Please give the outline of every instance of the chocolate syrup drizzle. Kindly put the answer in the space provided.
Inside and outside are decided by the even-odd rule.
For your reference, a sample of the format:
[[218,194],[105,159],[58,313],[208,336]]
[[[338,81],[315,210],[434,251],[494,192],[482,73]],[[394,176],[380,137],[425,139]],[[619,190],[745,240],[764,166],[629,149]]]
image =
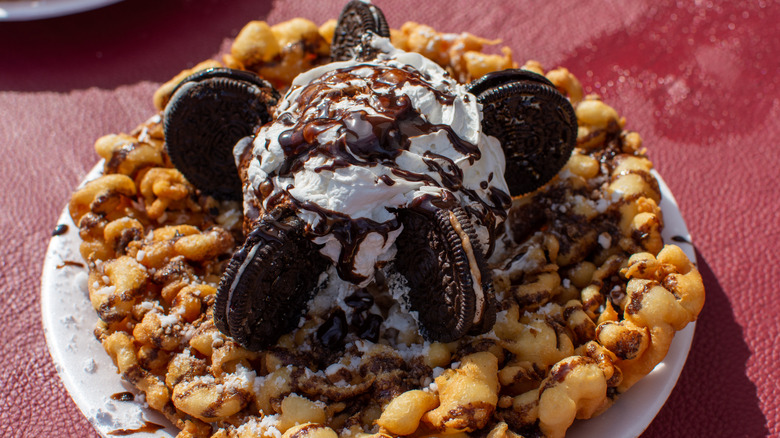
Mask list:
[[361,243],[369,233],[375,232],[381,235],[386,243],[390,231],[398,230],[401,222],[396,219],[385,222],[377,222],[367,218],[352,218],[348,215],[323,208],[314,203],[297,201],[290,195],[291,202],[301,210],[306,210],[316,213],[321,219],[311,231],[315,236],[323,236],[330,233],[341,243],[342,247],[336,266],[340,276],[346,280],[358,284],[366,280],[365,276],[355,273],[353,267]]
[[[488,188],[488,199],[483,199],[474,190],[464,187],[464,172],[452,159],[430,152],[424,153],[423,160],[430,172],[439,176],[439,182],[430,175],[401,168],[396,160],[402,152],[410,149],[413,137],[440,132],[444,133],[454,148],[472,164],[482,156],[478,146],[462,139],[448,125],[430,123],[425,116],[415,109],[409,96],[396,92],[406,85],[426,88],[441,105],[454,105],[456,94],[438,89],[419,72],[408,66],[399,68],[387,65],[359,64],[329,72],[305,86],[292,104],[296,111],[282,113],[275,122],[287,128],[277,138],[286,158],[285,162],[277,171],[277,176],[290,177],[302,169],[306,161],[317,156],[326,157],[328,164],[314,169],[317,173],[353,166],[369,167],[382,165],[388,168],[393,176],[408,181],[445,189],[441,199],[432,199],[428,194],[407,207],[425,210],[427,205],[453,205],[458,202],[453,194],[460,191],[468,201],[463,207],[481,224],[489,230],[491,252],[498,217],[505,218],[511,199],[508,194],[489,185],[489,180],[480,184],[483,189]],[[377,232],[387,241],[388,234],[401,226],[397,219],[381,223],[365,218],[352,218],[345,214],[323,208],[313,203],[296,200],[289,192],[290,186],[278,190],[264,201],[267,211],[287,205],[314,213],[321,219],[311,231],[315,237],[331,234],[343,245],[337,266],[340,277],[357,284],[366,279],[352,270],[361,243],[370,232]],[[334,141],[320,142],[318,136],[329,129]],[[383,175],[376,180],[389,186],[396,184],[389,175]]]

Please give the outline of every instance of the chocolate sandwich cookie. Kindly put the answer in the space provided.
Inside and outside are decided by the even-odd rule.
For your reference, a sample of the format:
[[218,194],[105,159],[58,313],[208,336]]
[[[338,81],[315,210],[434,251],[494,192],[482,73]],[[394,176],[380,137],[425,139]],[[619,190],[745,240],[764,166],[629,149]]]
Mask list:
[[214,316],[216,326],[247,349],[255,351],[273,344],[279,337],[295,328],[308,300],[312,298],[321,274],[330,263],[322,256],[315,245],[304,236],[304,223],[294,215],[286,211],[278,211],[273,215],[265,216],[248,236],[244,244],[232,257],[218,287]]
[[216,67],[196,73],[183,80],[176,88],[163,114],[166,146],[166,150],[176,168],[196,187],[205,193],[220,199],[240,200],[242,196],[241,182],[237,173],[233,152],[233,147],[241,138],[252,135],[256,128],[271,120],[271,109],[280,97],[277,91],[267,82],[250,72]]
[[536,190],[554,177],[567,162],[576,143],[577,131],[577,120],[571,103],[543,76],[523,69],[511,69],[488,74],[470,84],[468,89],[483,106],[483,116],[482,127],[484,132],[499,139],[506,157],[505,178],[512,196],[517,196]]
[[398,213],[403,225],[403,231],[396,241],[398,251],[395,262],[396,268],[406,279],[410,289],[408,297],[411,310],[417,311],[422,335],[429,341],[451,342],[469,333],[489,331],[495,320],[495,305],[492,284],[475,230],[465,210],[461,206],[439,207],[430,204],[424,208],[410,208]]
[[370,32],[382,37],[390,37],[389,26],[381,10],[372,4],[359,0],[352,0],[344,7],[338,19],[331,46],[331,61],[344,61],[354,59],[362,60],[375,58],[378,51],[363,43],[363,36]]

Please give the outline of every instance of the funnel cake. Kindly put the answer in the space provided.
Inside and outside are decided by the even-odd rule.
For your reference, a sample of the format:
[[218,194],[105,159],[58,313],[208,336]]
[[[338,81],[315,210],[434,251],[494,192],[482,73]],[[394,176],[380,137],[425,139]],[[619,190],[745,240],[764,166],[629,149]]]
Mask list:
[[[700,275],[678,247],[662,243],[663,215],[659,207],[660,191],[639,135],[624,129],[626,121],[595,96],[583,96],[578,80],[563,68],[545,72],[534,62],[523,67],[543,75],[572,104],[578,124],[576,147],[553,180],[532,193],[514,198],[484,263],[494,295],[495,319],[448,342],[426,339],[419,319],[408,311],[409,283],[391,261],[377,265],[372,277],[362,285],[342,279],[334,264],[325,263],[299,319],[267,321],[283,328],[277,339],[253,352],[217,328],[218,285],[242,241],[259,238],[245,232],[243,203],[208,196],[174,168],[165,150],[162,117],[153,117],[131,133],[102,137],[94,146],[105,162],[104,175],[75,191],[68,208],[82,238],[81,252],[89,267],[89,298],[100,319],[94,332],[124,378],[143,392],[150,407],[163,413],[181,430],[179,437],[462,436],[472,432],[492,436],[563,436],[576,418],[587,419],[604,411],[663,359],[675,333],[697,317],[705,299]],[[284,79],[327,61],[334,23],[319,27],[299,19],[271,26],[253,21],[238,35],[230,55],[195,68],[243,69],[259,73],[279,89],[290,85]],[[409,23],[389,33],[395,47],[408,51],[436,48],[436,53],[423,53],[464,84],[483,75],[466,60],[479,59],[499,70],[513,66],[508,49],[502,56],[481,54],[481,46],[489,41],[463,34],[456,36],[469,44],[454,47],[451,36],[428,31],[421,24]],[[154,95],[161,111],[178,83],[196,71],[186,71]],[[285,215],[286,231],[300,228],[300,219]],[[405,250],[402,238],[394,251]]]

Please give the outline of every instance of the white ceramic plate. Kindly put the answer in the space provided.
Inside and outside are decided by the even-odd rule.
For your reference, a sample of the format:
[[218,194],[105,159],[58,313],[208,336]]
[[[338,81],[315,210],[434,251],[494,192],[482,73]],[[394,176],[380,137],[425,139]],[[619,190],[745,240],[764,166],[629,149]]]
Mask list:
[[[167,426],[154,433],[141,432],[131,435],[136,438],[157,437],[175,437],[178,432],[162,415],[146,407],[135,388],[121,380],[112,361],[92,333],[98,318],[87,297],[87,272],[78,250],[80,241],[77,228],[72,222],[66,208],[57,223],[67,225],[69,231],[51,239],[45,259],[42,280],[42,317],[47,343],[60,377],[76,404],[101,435],[108,437],[111,432],[123,429],[136,430],[149,422]],[[652,372],[619,398],[613,406],[597,418],[576,422],[569,430],[567,437],[581,438],[607,435],[626,438],[639,436],[651,422],[665,402],[676,383],[691,347],[695,322],[676,334],[666,358]],[[672,194],[658,174],[654,173],[660,184],[665,227],[663,235],[665,242],[678,244],[690,259],[695,262],[692,244],[671,240],[675,235],[690,243],[691,239]],[[126,402],[114,400],[110,396],[127,391],[136,393],[135,401]],[[85,181],[98,177],[103,167],[102,162],[90,171]]]
[[119,2],[120,0],[14,0],[6,1],[0,0],[0,21],[24,21],[48,18],[72,14],[98,8]]

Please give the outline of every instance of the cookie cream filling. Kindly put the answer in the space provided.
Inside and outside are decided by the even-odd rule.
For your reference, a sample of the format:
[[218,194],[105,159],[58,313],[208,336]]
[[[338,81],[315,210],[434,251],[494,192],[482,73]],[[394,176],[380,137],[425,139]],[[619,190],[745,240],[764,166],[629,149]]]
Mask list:
[[245,271],[255,257],[257,251],[260,247],[260,245],[254,245],[238,269],[237,274],[233,279],[230,286],[229,291],[227,302],[227,306],[230,307],[233,301],[233,296],[236,288],[239,284],[239,281],[242,277]]
[[482,279],[478,264],[475,256],[471,240],[468,235],[464,230],[454,214],[450,211],[449,220],[456,233],[457,233],[467,257],[469,264],[469,268],[472,279],[473,288],[475,293],[475,314],[472,322],[477,325],[482,318],[485,301],[485,295],[482,286]]
[[[468,206],[479,237],[490,234],[503,220],[509,199],[504,177],[504,157],[499,141],[481,131],[481,105],[441,68],[423,56],[394,49],[386,38],[375,38],[372,43],[381,53],[376,60],[337,62],[316,68],[298,76],[276,109],[275,121],[263,127],[254,140],[245,183],[245,205],[253,205],[258,198],[266,212],[282,205],[293,206],[301,219],[307,222],[323,254],[335,262],[341,278],[364,285],[372,280],[377,263],[392,258],[393,242],[402,230],[395,213],[423,196],[435,199],[454,198],[459,205]],[[237,160],[243,155],[246,146],[235,148]]]

